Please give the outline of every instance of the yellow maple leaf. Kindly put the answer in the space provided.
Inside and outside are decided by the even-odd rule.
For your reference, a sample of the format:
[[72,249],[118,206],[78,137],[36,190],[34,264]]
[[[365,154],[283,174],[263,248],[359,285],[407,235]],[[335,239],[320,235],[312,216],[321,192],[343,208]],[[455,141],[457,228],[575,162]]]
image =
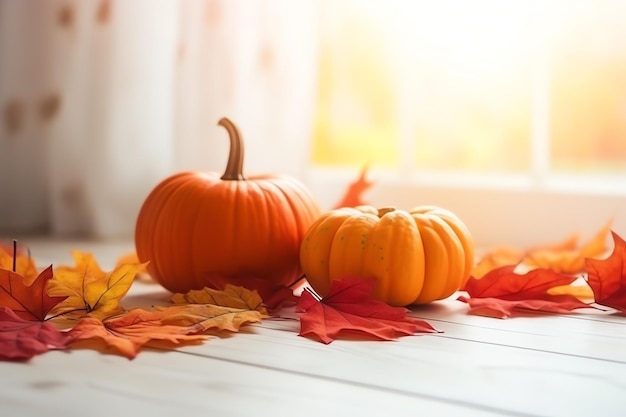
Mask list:
[[120,304],[120,299],[127,294],[136,275],[144,266],[140,264],[126,264],[120,265],[110,272],[103,271],[92,254],[74,251],[72,253],[76,266],[61,266],[55,269],[55,276],[50,282],[48,292],[49,296],[67,296],[68,298],[57,306],[50,313],[54,315],[67,314],[74,316],[88,315],[95,318],[101,319],[124,311]]
[[146,268],[144,267],[148,264],[142,264],[139,260],[137,256],[136,252],[127,252],[118,257],[116,261],[116,267],[121,266],[127,264],[135,264],[142,265],[141,270],[140,268],[139,272],[145,272]]
[[262,305],[263,301],[257,291],[252,291],[240,286],[236,286],[228,283],[223,290],[218,290],[206,287],[200,290],[192,290],[184,294],[180,293],[174,294],[171,298],[171,302],[178,304],[211,304],[219,306],[236,308],[241,309],[256,310],[267,316],[267,309]]
[[136,279],[146,283],[151,283],[156,284],[156,282],[150,275],[147,271],[147,266],[149,262],[143,263],[140,262],[136,253],[137,252],[128,252],[119,256],[116,262],[116,267],[127,264],[137,264],[140,268],[137,273]]

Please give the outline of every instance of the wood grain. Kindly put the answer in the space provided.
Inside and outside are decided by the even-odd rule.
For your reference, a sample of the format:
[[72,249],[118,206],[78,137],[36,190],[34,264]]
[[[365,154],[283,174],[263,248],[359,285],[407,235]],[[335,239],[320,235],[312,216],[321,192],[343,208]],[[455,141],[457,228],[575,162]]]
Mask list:
[[[5,415],[103,416],[148,413],[152,416],[194,415],[231,416],[353,416],[439,415],[462,416],[504,415],[511,416],[626,416],[626,318],[599,312],[564,316],[528,314],[505,320],[468,315],[466,304],[451,299],[414,309],[411,314],[426,320],[444,333],[401,338],[392,342],[337,340],[328,346],[296,335],[299,325],[296,320],[282,319],[266,320],[230,337],[209,339],[205,344],[175,349],[149,348],[132,361],[116,356],[88,350],[53,352],[37,357],[28,364],[0,363],[0,411]],[[136,282],[125,302],[146,307],[166,303],[169,294],[156,285]],[[122,254],[128,243],[76,245],[93,251],[104,267],[115,264],[114,254]],[[44,241],[30,245],[35,257],[38,252],[48,258],[66,259],[65,250],[73,244]]]

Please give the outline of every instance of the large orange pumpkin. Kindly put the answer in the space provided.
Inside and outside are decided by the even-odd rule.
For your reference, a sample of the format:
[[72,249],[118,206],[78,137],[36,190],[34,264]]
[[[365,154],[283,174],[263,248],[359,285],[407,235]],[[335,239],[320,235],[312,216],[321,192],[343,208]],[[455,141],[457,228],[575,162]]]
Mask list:
[[370,206],[360,206],[355,208],[339,208],[325,213],[311,226],[301,245],[300,256],[302,266],[307,279],[312,288],[323,297],[327,294],[333,281],[349,276],[375,280],[374,297],[395,306],[403,306],[426,303],[448,297],[464,285],[470,274],[474,261],[474,243],[468,228],[455,214],[442,208],[430,206],[421,206],[408,211],[400,210],[390,207],[378,209]]
[[148,272],[165,288],[174,292],[184,292],[205,287],[210,280],[216,276],[229,278],[248,277],[262,278],[277,284],[291,284],[302,275],[299,259],[299,248],[306,231],[320,214],[320,209],[306,188],[292,177],[272,175],[243,176],[243,143],[238,129],[229,119],[223,118],[217,123],[228,131],[231,145],[227,167],[222,177],[218,173],[183,172],[165,179],[150,193],[140,210],[135,228],[135,244],[138,257],[141,262],[149,261]]

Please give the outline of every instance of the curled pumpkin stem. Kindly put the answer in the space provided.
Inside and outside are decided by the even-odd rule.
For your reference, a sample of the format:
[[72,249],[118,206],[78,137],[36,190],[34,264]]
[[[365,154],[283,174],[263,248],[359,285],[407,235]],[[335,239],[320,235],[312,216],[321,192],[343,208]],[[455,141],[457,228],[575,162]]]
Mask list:
[[230,142],[230,147],[229,156],[226,169],[221,178],[223,180],[245,180],[243,173],[243,166],[244,150],[243,141],[238,128],[230,119],[223,117],[218,121],[218,125],[223,127],[228,131]]

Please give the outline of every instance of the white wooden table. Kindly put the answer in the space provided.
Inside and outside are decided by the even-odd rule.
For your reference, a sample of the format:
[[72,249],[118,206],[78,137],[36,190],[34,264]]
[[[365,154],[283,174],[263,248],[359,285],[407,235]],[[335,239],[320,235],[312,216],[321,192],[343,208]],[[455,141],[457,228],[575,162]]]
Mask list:
[[[53,351],[25,363],[0,362],[0,416],[162,416],[406,416],[429,415],[471,416],[494,415],[527,416],[626,416],[626,318],[603,314],[558,316],[530,314],[506,320],[467,315],[467,306],[453,298],[414,310],[412,314],[426,320],[443,333],[405,337],[392,342],[338,340],[328,345],[297,336],[299,322],[284,320],[266,320],[230,337],[211,339],[200,345],[183,347],[169,351],[146,347],[134,360],[89,350]],[[111,267],[118,256],[132,249],[132,243],[49,242],[44,240],[29,243],[39,265],[71,263],[70,248],[93,252],[104,269]],[[156,285],[136,282],[123,303],[132,307],[162,304],[170,295]]]

